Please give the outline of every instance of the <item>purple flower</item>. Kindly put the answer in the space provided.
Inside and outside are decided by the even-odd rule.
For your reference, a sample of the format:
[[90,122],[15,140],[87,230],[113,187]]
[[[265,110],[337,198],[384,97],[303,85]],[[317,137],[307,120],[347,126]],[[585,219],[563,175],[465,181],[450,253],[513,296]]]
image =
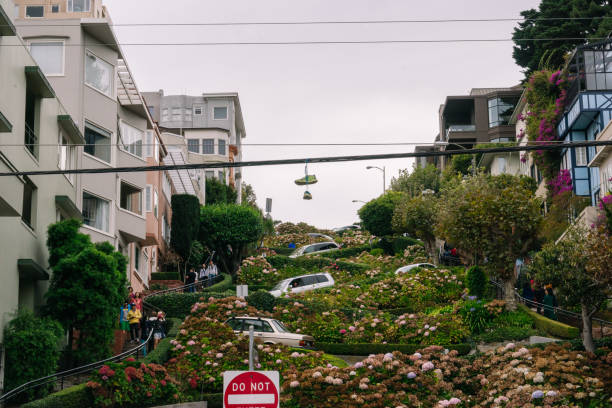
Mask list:
[[407,374],[407,378],[409,379],[413,379],[417,376],[414,372],[410,372]]
[[544,397],[544,393],[540,390],[537,390],[533,392],[531,398],[534,399],[539,399]]

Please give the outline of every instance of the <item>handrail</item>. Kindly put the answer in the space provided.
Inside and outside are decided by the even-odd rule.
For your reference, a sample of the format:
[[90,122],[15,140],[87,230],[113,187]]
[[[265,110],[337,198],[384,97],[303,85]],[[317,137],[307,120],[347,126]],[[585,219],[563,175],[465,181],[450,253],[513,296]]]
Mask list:
[[[68,377],[93,371],[107,363],[111,362],[120,361],[134,354],[138,354],[140,350],[146,347],[153,337],[153,329],[151,329],[146,340],[133,348],[121,353],[99,361],[52,374],[47,376],[32,380],[17,387],[0,396],[0,402],[4,402],[28,390],[56,381],[61,380],[63,390],[63,380]],[[144,301],[149,297],[162,294],[170,293],[204,285],[204,283],[208,283],[208,277],[206,281],[202,280],[194,283],[166,290],[157,291],[144,296],[143,299],[143,308],[147,308],[150,310],[161,310]],[[218,278],[224,279],[222,275],[216,275],[213,279],[212,284],[215,284]]]

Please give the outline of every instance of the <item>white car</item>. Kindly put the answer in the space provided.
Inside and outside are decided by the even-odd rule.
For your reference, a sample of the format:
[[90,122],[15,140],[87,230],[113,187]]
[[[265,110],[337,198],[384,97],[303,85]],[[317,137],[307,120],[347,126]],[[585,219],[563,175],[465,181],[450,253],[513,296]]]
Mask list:
[[399,268],[395,271],[395,274],[399,274],[408,272],[413,269],[418,268],[422,268],[435,269],[436,267],[435,265],[428,263],[416,263],[418,264],[413,264],[404,266]]
[[225,323],[229,325],[237,335],[241,333],[248,336],[249,332],[249,326],[253,326],[254,332],[254,339],[256,343],[271,344],[281,344],[293,347],[313,348],[314,344],[314,339],[312,336],[290,332],[283,323],[275,319],[247,316],[240,316],[228,319]]
[[298,293],[322,288],[334,286],[335,282],[332,276],[328,273],[318,273],[314,274],[303,275],[283,280],[273,287],[269,293],[275,297],[279,297],[286,293]]
[[294,258],[305,255],[316,254],[330,251],[339,249],[341,247],[337,243],[333,242],[321,242],[300,247],[290,255],[290,258]]

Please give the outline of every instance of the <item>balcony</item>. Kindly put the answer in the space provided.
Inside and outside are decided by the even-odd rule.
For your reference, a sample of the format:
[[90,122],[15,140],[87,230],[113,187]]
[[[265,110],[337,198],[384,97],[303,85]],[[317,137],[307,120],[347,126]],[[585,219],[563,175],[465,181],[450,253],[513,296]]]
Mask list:
[[[469,124],[467,125],[450,125],[446,130],[446,140],[449,140],[452,134],[456,137],[463,138],[469,136],[467,135],[462,135],[463,133],[476,132],[476,125],[474,124]],[[457,136],[456,133],[460,133]]]
[[[607,160],[612,156],[612,145],[608,145],[604,146],[600,146],[596,147],[597,152],[589,164],[589,167],[599,167]],[[612,122],[610,122],[603,131],[598,134],[596,140],[599,141],[608,141],[612,140]]]

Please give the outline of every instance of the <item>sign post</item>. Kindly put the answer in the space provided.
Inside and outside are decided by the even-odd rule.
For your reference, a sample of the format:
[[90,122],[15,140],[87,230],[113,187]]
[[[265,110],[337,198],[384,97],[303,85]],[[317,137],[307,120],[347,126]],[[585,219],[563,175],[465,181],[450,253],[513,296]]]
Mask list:
[[224,383],[223,408],[279,408],[279,371],[226,371],[224,374]]

